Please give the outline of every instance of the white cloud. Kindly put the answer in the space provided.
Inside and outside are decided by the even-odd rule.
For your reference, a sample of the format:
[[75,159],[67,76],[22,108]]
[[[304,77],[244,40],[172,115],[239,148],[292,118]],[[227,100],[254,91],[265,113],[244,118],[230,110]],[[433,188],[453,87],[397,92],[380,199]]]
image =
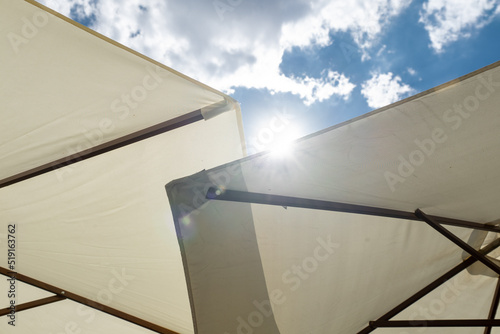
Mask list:
[[377,57],[380,57],[386,50],[387,46],[385,45],[383,45],[376,54]]
[[310,13],[298,20],[292,22],[288,22],[283,25],[281,40],[281,45],[286,49],[296,46],[301,47],[307,47],[313,45],[318,45],[325,46],[331,43],[329,35],[331,31],[338,31],[349,32],[363,53],[364,59],[370,58],[366,50],[373,46],[373,42],[382,31],[383,27],[388,23],[390,18],[398,15],[410,4],[411,0],[361,0],[349,1],[339,0],[335,1],[323,0],[312,4]]
[[411,76],[415,76],[417,74],[416,70],[410,67],[409,68],[408,66],[407,71]]
[[408,85],[401,82],[401,78],[398,76],[393,76],[392,71],[384,74],[378,73],[372,74],[372,78],[363,83],[361,93],[367,100],[368,105],[373,108],[377,108],[382,107],[397,101],[409,94],[413,93],[416,91]]
[[412,0],[361,0],[351,1],[339,0],[331,1],[321,0],[311,3],[305,0],[271,1],[257,0],[177,1],[155,0],[107,0],[95,1],[71,0],[61,1],[41,0],[56,10],[68,15],[76,3],[79,11],[95,17],[92,28],[101,33],[213,87],[228,92],[238,87],[265,89],[270,91],[296,94],[309,104],[336,96],[347,100],[355,86],[344,73],[327,70],[317,77],[304,76],[294,77],[284,75],[279,69],[285,51],[293,47],[307,48],[314,47],[323,47],[331,43],[330,33],[339,31],[351,34],[364,57],[368,59],[368,51],[391,18],[399,14]]
[[496,15],[500,14],[500,7],[497,0],[430,0],[424,4],[420,16],[420,22],[424,24],[426,30],[428,31],[431,42],[431,47],[438,53],[443,52],[445,46],[461,38],[467,38],[473,30],[481,28],[490,22]]

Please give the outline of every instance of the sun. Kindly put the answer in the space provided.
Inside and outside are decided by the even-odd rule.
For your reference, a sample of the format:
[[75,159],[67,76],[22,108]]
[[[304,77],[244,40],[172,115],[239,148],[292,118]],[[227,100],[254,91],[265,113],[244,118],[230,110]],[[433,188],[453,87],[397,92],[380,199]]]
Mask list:
[[283,158],[292,157],[295,146],[295,140],[301,136],[301,133],[298,128],[294,127],[290,127],[286,132],[277,137],[275,141],[268,146],[268,150],[273,157],[279,158]]
[[279,158],[285,158],[291,156],[293,152],[293,143],[290,139],[290,141],[285,141],[278,143],[275,144],[270,147],[270,152],[272,156]]

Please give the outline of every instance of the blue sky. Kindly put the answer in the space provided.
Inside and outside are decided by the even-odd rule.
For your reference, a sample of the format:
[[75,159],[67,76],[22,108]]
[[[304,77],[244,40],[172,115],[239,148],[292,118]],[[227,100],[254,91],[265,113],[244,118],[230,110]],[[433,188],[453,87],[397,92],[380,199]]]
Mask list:
[[500,60],[500,2],[496,0],[360,0],[354,1],[338,0],[322,1],[286,0],[274,1],[252,0],[91,0],[42,0],[44,4],[121,43],[232,96],[241,103],[245,131],[250,153],[267,148],[282,140],[306,135],[349,119],[438,85]]

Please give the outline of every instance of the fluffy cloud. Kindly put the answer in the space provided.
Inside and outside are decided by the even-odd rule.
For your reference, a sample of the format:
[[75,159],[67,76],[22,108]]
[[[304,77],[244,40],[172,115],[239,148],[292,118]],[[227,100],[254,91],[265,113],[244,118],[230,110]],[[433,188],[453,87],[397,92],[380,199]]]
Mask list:
[[274,92],[292,93],[301,97],[306,105],[336,96],[347,100],[355,86],[344,73],[326,69],[317,77],[292,77],[284,75],[279,69],[285,51],[294,48],[323,47],[331,43],[330,34],[336,32],[347,32],[351,35],[364,56],[368,58],[368,51],[391,17],[397,15],[406,8],[411,0],[364,0],[350,1],[338,0],[332,1],[320,0],[312,3],[305,0],[274,1],[252,0],[180,1],[150,0],[113,0],[99,1],[69,0],[65,1],[45,0],[45,4],[66,15],[80,18],[91,17],[91,28],[115,40],[216,88],[230,93],[237,87],[264,89]]
[[294,46],[303,47],[307,47],[313,44],[315,45],[326,46],[331,42],[329,34],[336,31],[349,32],[363,53],[364,57],[368,58],[367,49],[373,46],[373,43],[381,32],[384,26],[388,23],[390,18],[399,15],[411,2],[411,0],[376,0],[366,1],[362,0],[350,1],[332,1],[325,0],[312,4],[310,13],[295,21],[291,22],[286,22],[283,26],[281,40],[282,47],[286,48],[290,48]]
[[372,78],[363,83],[361,93],[367,100],[368,105],[373,108],[379,108],[395,102],[408,95],[415,92],[410,86],[401,82],[401,78],[398,76],[394,76],[393,73],[389,72],[384,74],[379,73],[375,74],[372,74]]
[[438,53],[443,51],[444,46],[457,40],[460,38],[469,37],[472,30],[479,29],[490,22],[496,15],[500,14],[500,7],[497,0],[430,0],[424,4],[420,16],[420,22],[424,24],[426,30],[428,31],[431,42],[431,47]]

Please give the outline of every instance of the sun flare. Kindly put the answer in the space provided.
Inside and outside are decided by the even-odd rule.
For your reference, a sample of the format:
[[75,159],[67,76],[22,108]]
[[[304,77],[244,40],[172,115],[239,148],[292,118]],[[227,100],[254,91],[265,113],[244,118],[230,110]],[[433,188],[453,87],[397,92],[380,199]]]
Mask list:
[[279,158],[285,158],[290,157],[293,153],[295,145],[295,140],[301,136],[301,133],[298,128],[294,127],[290,127],[290,128],[273,142],[268,148],[272,155],[273,156]]

